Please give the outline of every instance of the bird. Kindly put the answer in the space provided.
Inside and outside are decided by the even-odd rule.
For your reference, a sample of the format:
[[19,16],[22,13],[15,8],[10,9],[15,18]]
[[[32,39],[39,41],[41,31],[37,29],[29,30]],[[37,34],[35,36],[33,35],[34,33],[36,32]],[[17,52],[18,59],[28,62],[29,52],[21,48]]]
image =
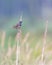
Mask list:
[[15,29],[20,29],[22,25],[22,17],[21,15],[19,22],[15,25],[12,27]]

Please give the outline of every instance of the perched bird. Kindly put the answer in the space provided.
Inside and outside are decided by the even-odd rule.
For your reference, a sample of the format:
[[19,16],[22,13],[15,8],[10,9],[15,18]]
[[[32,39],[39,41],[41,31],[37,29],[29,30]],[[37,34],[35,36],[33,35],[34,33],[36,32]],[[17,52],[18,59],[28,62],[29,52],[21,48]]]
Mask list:
[[17,29],[21,28],[22,24],[22,17],[21,15],[19,22],[14,26],[13,27],[13,28]]
[[21,20],[18,24],[17,22],[17,25],[13,26],[13,28],[17,29],[21,27],[22,26],[22,22]]

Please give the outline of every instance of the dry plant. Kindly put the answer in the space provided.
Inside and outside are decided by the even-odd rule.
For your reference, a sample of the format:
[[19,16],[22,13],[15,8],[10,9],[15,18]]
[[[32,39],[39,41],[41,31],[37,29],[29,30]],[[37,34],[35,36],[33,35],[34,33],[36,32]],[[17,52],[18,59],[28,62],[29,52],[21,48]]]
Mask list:
[[[5,46],[5,40],[6,36],[5,38],[6,34],[5,32],[2,32],[2,34],[0,38],[1,38],[0,52],[0,65],[52,65],[52,43],[50,40],[51,43],[48,44],[46,41],[47,41],[46,36],[47,38],[47,31],[48,25],[48,21],[46,21],[46,25],[43,39],[43,45],[42,43],[42,39],[39,39],[39,41],[37,41],[36,46],[35,44],[34,42],[35,47],[34,45],[32,48],[30,45],[31,44],[33,44],[32,42],[29,42],[29,38],[31,34],[32,33],[27,32],[24,37],[24,39],[21,39],[21,38],[22,33],[20,29],[16,36],[14,40],[15,42],[14,41],[14,45],[15,46],[11,47],[11,41],[12,37],[10,36],[9,35],[8,42],[8,48],[6,52],[5,51],[4,44]],[[30,40],[31,41],[32,37]],[[16,44],[17,44],[17,45],[16,46]],[[43,47],[42,48],[42,46],[43,46]]]
[[45,63],[44,59],[44,55],[45,49],[46,41],[47,31],[48,25],[48,21],[46,21],[46,26],[44,34],[43,44],[42,53],[42,65],[45,65],[44,61]]

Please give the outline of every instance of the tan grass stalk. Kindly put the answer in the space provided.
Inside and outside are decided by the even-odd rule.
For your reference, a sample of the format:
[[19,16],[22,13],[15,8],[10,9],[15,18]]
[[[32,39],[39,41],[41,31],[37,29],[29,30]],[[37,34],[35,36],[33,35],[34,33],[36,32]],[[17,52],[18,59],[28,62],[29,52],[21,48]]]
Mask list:
[[2,47],[4,47],[5,39],[5,37],[6,33],[4,32],[2,32],[2,38],[1,43]]
[[41,49],[41,41],[39,40],[35,47],[35,51],[37,51],[40,47]]
[[16,36],[16,41],[20,40],[21,36],[21,31],[20,29]]
[[52,65],[52,60],[51,60],[46,64],[48,65]]
[[40,59],[41,55],[40,55],[35,59],[34,64],[38,65],[39,63],[40,65],[41,60]]
[[16,36],[17,45],[16,56],[16,65],[19,65],[19,61],[20,55],[20,42],[21,34],[21,30],[17,30],[19,31]]
[[29,31],[25,36],[22,42],[23,45],[27,40],[30,34]]
[[[1,30],[0,32],[0,41],[1,39]],[[0,42],[1,44],[1,40]]]
[[9,37],[8,43],[8,47],[7,56],[10,57],[12,53],[11,42],[11,37]]
[[33,50],[34,49],[30,48],[29,43],[26,43],[26,51],[25,49],[26,53],[26,57],[28,61],[29,60],[32,52]]
[[26,53],[30,52],[29,51],[29,43],[26,43]]
[[52,50],[52,42],[46,45],[46,50]]
[[31,56],[31,54],[33,50],[32,47],[26,55],[27,60],[29,60]]
[[46,21],[46,26],[44,34],[43,44],[42,53],[41,60],[42,58],[42,65],[44,65],[44,55],[45,49],[46,41],[47,31],[48,25],[48,21]]
[[47,51],[46,53],[45,51],[45,56],[48,57],[52,55],[52,51]]
[[16,45],[14,45],[12,49],[12,53],[16,51]]

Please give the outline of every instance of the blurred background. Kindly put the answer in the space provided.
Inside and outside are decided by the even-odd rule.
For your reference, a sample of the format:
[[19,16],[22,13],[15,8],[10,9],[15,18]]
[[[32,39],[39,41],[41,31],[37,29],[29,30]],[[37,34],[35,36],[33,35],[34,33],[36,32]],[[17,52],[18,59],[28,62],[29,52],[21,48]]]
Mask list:
[[[45,27],[45,22],[47,20],[49,21],[49,29],[51,29],[52,28],[52,0],[33,0],[31,1],[31,0],[0,0],[0,29],[2,29],[2,30],[6,30],[6,31],[9,30],[9,28],[12,29],[12,26],[15,25],[19,21],[19,18],[21,16],[21,13],[23,14],[23,25],[22,25],[22,29],[25,29],[23,31],[34,31],[35,32],[35,31],[43,30],[44,27]],[[50,31],[51,31],[51,30]]]

